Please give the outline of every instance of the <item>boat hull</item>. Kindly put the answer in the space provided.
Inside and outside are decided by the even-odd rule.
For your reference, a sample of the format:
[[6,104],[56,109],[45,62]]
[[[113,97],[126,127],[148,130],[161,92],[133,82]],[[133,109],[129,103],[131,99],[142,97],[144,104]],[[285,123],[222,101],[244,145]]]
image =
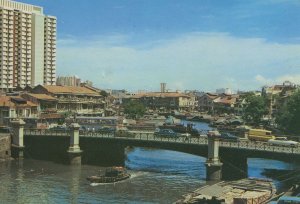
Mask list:
[[87,180],[93,183],[113,183],[117,182],[130,178],[131,175],[129,174],[122,174],[124,175],[120,175],[115,177],[99,176],[91,176],[87,178]]

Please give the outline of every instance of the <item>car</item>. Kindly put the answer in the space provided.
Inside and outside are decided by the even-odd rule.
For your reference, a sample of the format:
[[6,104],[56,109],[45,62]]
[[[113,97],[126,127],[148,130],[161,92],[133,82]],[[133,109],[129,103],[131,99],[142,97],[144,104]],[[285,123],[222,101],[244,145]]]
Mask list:
[[114,128],[108,127],[104,127],[99,129],[98,128],[97,132],[105,134],[112,134],[116,132],[116,129]]
[[156,136],[163,137],[170,137],[177,138],[181,136],[181,134],[175,132],[171,129],[160,129],[160,130],[154,133],[155,138]]
[[230,133],[224,132],[226,133],[221,133],[219,136],[221,140],[228,141],[233,141],[238,142],[240,140],[239,137],[236,136]]
[[129,131],[130,130],[122,129],[118,129],[120,130],[116,130],[114,133],[116,134],[113,134],[117,137],[122,137],[135,138],[135,134]]
[[275,137],[277,138],[268,140],[268,144],[272,145],[285,146],[290,146],[295,147],[299,145],[299,143],[295,141],[289,140],[285,137]]
[[49,128],[49,130],[57,132],[65,132],[69,130],[67,127],[63,126],[57,126]]
[[192,136],[191,135],[190,133],[181,133],[181,136],[188,138]]

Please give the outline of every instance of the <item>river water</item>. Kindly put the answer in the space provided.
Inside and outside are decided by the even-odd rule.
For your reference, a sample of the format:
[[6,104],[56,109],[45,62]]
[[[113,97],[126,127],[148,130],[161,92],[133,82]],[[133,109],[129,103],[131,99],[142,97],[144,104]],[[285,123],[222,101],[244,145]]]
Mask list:
[[[47,161],[40,161],[29,159],[25,159],[22,161],[13,161],[0,164],[0,203],[8,204],[23,203],[80,203],[171,203],[179,199],[183,193],[184,194],[204,185],[206,172],[205,167],[205,158],[183,153],[173,151],[154,149],[148,149],[135,147],[127,151],[127,155],[126,166],[132,176],[130,179],[114,184],[90,184],[86,179],[87,176],[93,175],[103,168],[95,166],[83,165],[79,167],[74,167],[55,163]],[[286,163],[281,161],[253,158],[248,159],[248,177],[266,177],[264,174],[265,169],[297,169],[300,165],[296,164]],[[197,126],[203,129],[209,127],[205,124],[198,123]],[[276,185],[280,186],[282,182],[276,181]]]

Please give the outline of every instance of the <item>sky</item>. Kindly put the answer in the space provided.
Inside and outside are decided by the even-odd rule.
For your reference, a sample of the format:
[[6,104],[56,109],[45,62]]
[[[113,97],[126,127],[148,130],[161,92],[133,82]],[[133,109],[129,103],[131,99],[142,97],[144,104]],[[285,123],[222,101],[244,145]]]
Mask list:
[[179,90],[190,90],[213,91],[219,88],[229,88],[233,90],[259,90],[263,85],[281,84],[286,80],[300,84],[300,0],[197,0],[55,0],[18,0],[22,2],[42,6],[45,14],[57,16],[57,76],[75,75],[84,80],[91,80],[96,87],[107,89],[126,89],[132,91],[142,90],[159,91],[161,82],[167,83],[167,89],[172,91]]

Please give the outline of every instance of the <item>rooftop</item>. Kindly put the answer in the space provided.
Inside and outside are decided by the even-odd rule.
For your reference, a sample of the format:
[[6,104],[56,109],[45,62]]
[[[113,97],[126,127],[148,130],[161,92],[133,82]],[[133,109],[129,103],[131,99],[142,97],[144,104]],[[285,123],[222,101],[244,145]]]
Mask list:
[[92,90],[85,87],[66,86],[60,86],[48,85],[44,85],[46,86],[42,86],[49,92],[55,94],[69,94],[82,95],[86,95],[101,96],[97,92]]
[[163,92],[165,93],[159,92],[147,92],[149,93],[145,93],[137,94],[131,97],[134,98],[151,97],[156,97],[161,98],[159,97],[164,97],[168,98],[168,97],[172,98],[177,97],[185,97],[189,98],[189,96],[188,95],[176,92]]
[[[34,107],[38,105],[36,104],[35,104],[22,98],[18,96],[11,97],[9,96],[1,96],[0,99],[0,106],[3,107]],[[18,102],[22,102],[23,103],[18,103]]]
[[49,95],[43,94],[38,94],[29,93],[25,94],[28,95],[39,100],[44,100],[53,101],[57,101],[57,99]]

